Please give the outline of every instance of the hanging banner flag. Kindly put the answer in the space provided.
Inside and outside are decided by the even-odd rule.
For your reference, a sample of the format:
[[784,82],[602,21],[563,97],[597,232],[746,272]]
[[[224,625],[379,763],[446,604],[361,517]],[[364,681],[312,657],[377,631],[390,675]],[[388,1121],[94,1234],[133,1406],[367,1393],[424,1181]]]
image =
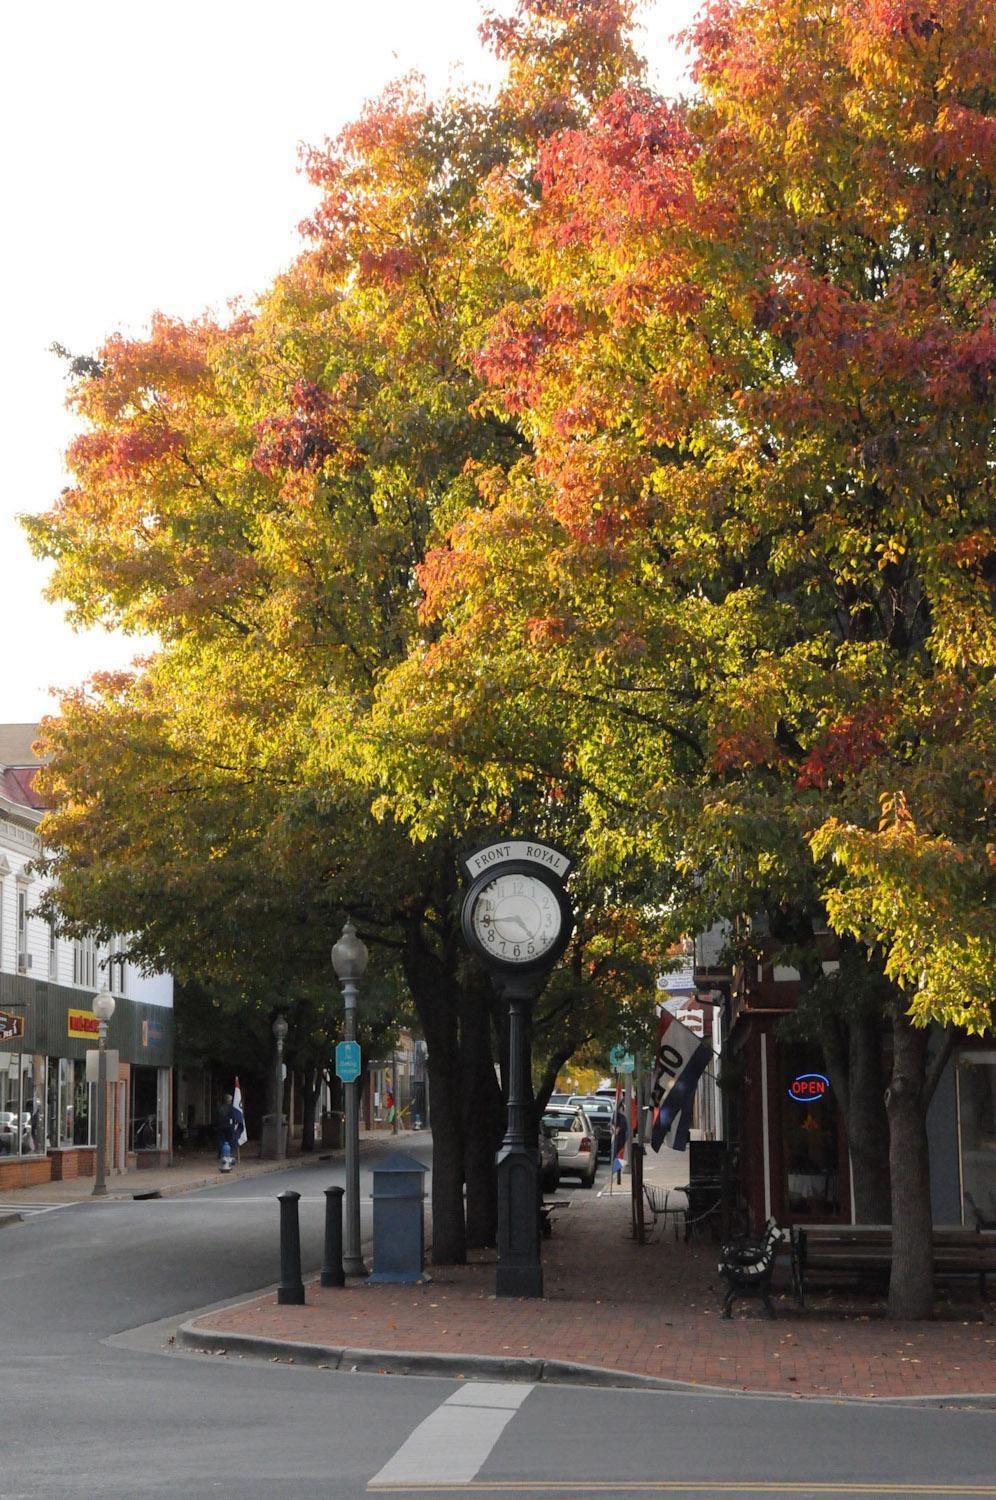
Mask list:
[[621,1174],[624,1164],[626,1146],[629,1136],[629,1131],[621,1089],[617,1085],[613,1123],[611,1171],[616,1174],[617,1181],[621,1181]]
[[238,1076],[236,1076],[232,1101],[232,1110],[236,1117],[236,1141],[239,1146],[246,1145],[248,1137],[245,1121],[242,1090]]
[[691,1121],[694,1095],[703,1072],[714,1054],[708,1043],[698,1037],[664,1009],[661,1014],[650,1096],[652,1114],[651,1145],[658,1152],[667,1137],[671,1149],[686,1150]]

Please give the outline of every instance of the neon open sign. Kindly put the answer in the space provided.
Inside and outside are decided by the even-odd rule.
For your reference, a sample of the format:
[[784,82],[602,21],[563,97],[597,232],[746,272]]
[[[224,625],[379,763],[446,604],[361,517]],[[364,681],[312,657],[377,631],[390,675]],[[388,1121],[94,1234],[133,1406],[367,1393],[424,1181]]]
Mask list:
[[789,1097],[797,1102],[809,1103],[821,1099],[829,1092],[830,1086],[828,1078],[820,1073],[807,1073],[798,1075],[793,1079],[788,1088]]

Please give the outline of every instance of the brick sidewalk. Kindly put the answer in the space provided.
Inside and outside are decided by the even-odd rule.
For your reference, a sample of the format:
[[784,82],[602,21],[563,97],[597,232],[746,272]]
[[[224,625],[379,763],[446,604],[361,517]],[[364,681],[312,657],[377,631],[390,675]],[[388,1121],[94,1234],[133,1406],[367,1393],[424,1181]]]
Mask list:
[[370,1286],[357,1281],[340,1290],[308,1285],[305,1306],[278,1306],[272,1294],[203,1317],[193,1326],[215,1346],[237,1354],[239,1336],[287,1341],[289,1359],[296,1343],[385,1352],[384,1368],[403,1368],[402,1353],[415,1351],[452,1357],[454,1374],[468,1353],[504,1360],[557,1360],[695,1385],[821,1397],[996,1397],[996,1315],[992,1302],[943,1307],[940,1319],[928,1324],[896,1324],[883,1319],[875,1305],[826,1300],[800,1311],[786,1290],[777,1298],[778,1318],[769,1321],[754,1300],[739,1305],[731,1322],[721,1320],[716,1246],[695,1238],[688,1246],[660,1233],[644,1248],[631,1240],[628,1192],[576,1192],[543,1248],[545,1292],[543,1300],[494,1299],[494,1253],[479,1255],[466,1267],[430,1268],[431,1284],[413,1287]]

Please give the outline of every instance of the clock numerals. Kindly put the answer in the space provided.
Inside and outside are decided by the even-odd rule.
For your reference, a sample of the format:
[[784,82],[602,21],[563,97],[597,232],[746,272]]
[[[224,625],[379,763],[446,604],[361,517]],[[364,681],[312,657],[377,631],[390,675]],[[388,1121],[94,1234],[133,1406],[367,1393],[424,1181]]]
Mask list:
[[556,944],[562,925],[560,904],[555,894],[544,881],[528,874],[513,873],[495,878],[482,890],[476,902],[471,921],[479,942],[486,952],[505,962],[526,964],[540,959]]

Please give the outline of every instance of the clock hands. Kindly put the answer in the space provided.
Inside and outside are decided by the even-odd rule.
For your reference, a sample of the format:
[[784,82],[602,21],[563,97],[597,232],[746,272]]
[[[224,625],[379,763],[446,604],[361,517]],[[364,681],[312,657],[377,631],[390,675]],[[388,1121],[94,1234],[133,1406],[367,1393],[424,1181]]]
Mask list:
[[533,935],[523,919],[517,913],[507,914],[499,918],[502,923],[515,924],[521,929],[528,939],[531,939]]

